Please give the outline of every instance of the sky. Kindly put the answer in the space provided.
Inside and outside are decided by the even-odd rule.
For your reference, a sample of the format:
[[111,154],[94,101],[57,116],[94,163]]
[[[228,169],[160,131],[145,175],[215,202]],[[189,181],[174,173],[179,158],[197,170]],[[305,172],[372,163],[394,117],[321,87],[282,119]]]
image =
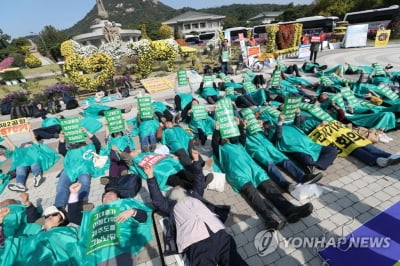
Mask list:
[[[95,0],[0,0],[0,7],[1,13],[0,28],[3,32],[3,34],[7,34],[14,38],[22,37],[38,33],[43,30],[45,26],[50,25],[54,27],[58,30],[63,30],[71,27],[80,20],[85,17],[88,12],[93,8],[96,2]],[[217,0],[161,0],[162,3],[177,9],[184,7],[191,7],[196,9],[213,7],[234,4],[256,4],[277,3],[273,0]],[[295,4],[310,4],[313,0],[282,0],[278,4],[287,4],[291,2]],[[118,4],[118,0],[114,1]]]

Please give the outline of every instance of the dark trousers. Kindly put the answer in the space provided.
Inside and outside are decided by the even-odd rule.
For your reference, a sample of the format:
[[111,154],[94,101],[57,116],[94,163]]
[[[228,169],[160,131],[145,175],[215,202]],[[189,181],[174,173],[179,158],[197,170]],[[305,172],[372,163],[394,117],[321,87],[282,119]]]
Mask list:
[[179,95],[175,95],[174,100],[175,105],[175,109],[178,111],[181,111],[184,107],[182,109],[181,104],[181,99]]
[[311,165],[309,166],[314,166],[321,170],[326,170],[333,162],[336,158],[338,153],[337,152],[336,148],[332,146],[322,146],[320,153],[320,154],[317,161],[314,161],[312,157],[306,153],[298,152],[289,153],[289,156],[300,164],[306,166]]
[[45,139],[49,139],[54,138],[54,134],[56,133],[60,133],[61,129],[61,126],[59,125],[52,125],[52,126],[41,128],[34,129],[33,132],[37,139],[38,140]]
[[219,97],[217,95],[213,95],[211,96],[207,96],[206,101],[210,104],[214,104],[218,101]]
[[175,187],[176,186],[180,186],[187,190],[191,190],[193,186],[194,178],[194,176],[192,172],[184,169],[174,174],[169,176],[167,181],[166,183],[167,185]]
[[366,146],[355,149],[350,155],[354,156],[355,157],[364,163],[370,166],[376,165],[376,159],[379,157],[387,158],[391,156],[391,154],[379,149],[373,145],[372,146],[371,144]]
[[161,122],[161,118],[164,117],[165,117],[167,121],[173,121],[174,116],[172,114],[169,110],[165,110],[163,113],[159,112],[155,112],[155,113],[157,116],[160,122]]
[[217,265],[222,266],[244,266],[248,265],[241,257],[237,251],[237,247],[235,242],[231,235],[227,234],[225,230],[221,230],[215,233],[209,230],[210,237],[193,244],[187,248],[185,252],[188,258],[190,266],[213,266]]
[[317,53],[319,52],[311,50],[310,53],[310,61],[313,61],[311,62],[316,63]]
[[[192,160],[191,156],[187,153],[185,149],[181,148],[183,149],[179,149],[173,153],[178,157],[178,158],[180,162],[185,168],[186,169],[191,169],[192,164]],[[188,147],[188,151],[191,151],[194,147],[193,141],[194,140],[190,141]],[[199,156],[199,160],[202,161],[202,162],[204,166],[204,161],[200,155]]]
[[291,74],[295,73],[297,77],[298,76],[300,75],[298,67],[296,64],[294,64],[289,66],[288,66],[286,71],[284,72],[287,74]]
[[250,97],[252,96],[246,95],[242,95],[238,97],[235,102],[237,106],[245,108],[248,107],[255,106],[259,105],[253,100],[254,99]]
[[272,217],[276,216],[272,210],[271,206],[261,197],[260,193],[267,199],[285,216],[289,214],[292,209],[295,206],[282,196],[282,194],[276,184],[271,180],[267,180],[260,183],[256,189],[251,182],[247,183],[242,187],[240,192],[241,194],[247,202],[263,219],[267,221],[274,218]]

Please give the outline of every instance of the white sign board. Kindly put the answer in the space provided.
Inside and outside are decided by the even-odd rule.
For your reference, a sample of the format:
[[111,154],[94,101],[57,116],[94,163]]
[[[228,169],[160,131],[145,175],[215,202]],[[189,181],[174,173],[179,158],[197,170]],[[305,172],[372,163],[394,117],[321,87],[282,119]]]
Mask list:
[[311,57],[310,56],[310,52],[311,54],[310,48],[311,44],[302,44],[299,46],[298,53],[298,59],[302,59]]
[[368,24],[363,24],[359,25],[352,25],[347,27],[346,33],[344,46],[345,48],[354,47],[361,47],[366,46],[367,40],[368,28]]

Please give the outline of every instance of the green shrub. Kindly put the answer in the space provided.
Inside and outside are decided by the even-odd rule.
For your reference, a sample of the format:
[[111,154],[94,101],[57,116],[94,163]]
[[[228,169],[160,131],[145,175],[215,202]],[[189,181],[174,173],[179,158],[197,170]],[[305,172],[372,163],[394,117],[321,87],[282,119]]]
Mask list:
[[25,56],[23,54],[17,53],[13,53],[9,55],[12,57],[13,57],[14,61],[12,65],[12,67],[25,67]]
[[24,77],[18,68],[18,70],[13,69],[15,70],[7,70],[1,73],[0,74],[0,75],[4,81],[19,80],[24,78]]

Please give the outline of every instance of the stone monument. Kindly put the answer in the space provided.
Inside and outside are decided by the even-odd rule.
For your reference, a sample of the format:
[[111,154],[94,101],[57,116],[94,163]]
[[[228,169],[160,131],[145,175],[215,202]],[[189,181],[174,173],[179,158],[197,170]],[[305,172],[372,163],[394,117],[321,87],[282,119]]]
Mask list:
[[134,30],[122,29],[120,24],[113,21],[111,22],[108,20],[109,16],[101,0],[96,0],[96,4],[98,13],[98,17],[95,21],[95,24],[90,27],[91,31],[90,33],[81,34],[73,37],[72,40],[76,41],[82,45],[93,45],[99,47],[103,44],[118,41],[126,42],[131,41],[138,41],[141,34],[140,30]]

